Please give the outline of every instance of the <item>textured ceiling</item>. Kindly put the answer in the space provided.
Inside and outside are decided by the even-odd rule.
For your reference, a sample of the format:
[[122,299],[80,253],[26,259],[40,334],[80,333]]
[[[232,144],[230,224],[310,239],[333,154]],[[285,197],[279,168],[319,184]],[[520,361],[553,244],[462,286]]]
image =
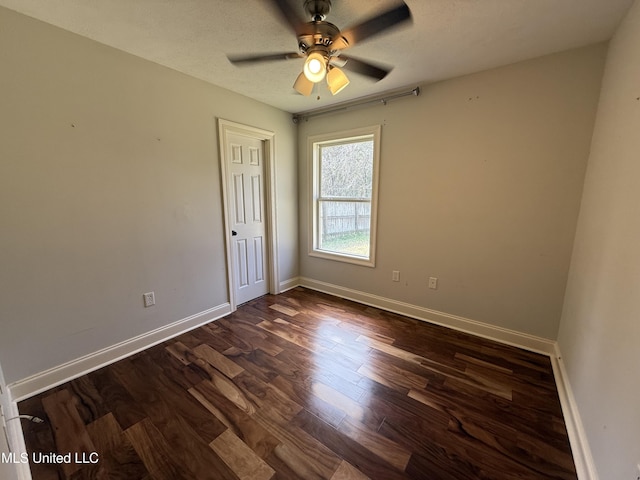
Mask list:
[[[395,67],[380,83],[350,72],[351,84],[336,96],[330,94],[324,84],[320,84],[309,98],[298,95],[291,86],[302,67],[301,59],[239,67],[230,64],[224,54],[265,53],[297,51],[297,40],[266,0],[0,0],[0,5],[274,106],[292,113],[304,111],[404,87],[445,79],[609,39],[634,0],[405,0],[413,14],[413,24],[395,28],[350,49],[348,55]],[[333,0],[333,8],[327,20],[343,29],[398,4],[396,0]],[[303,0],[290,0],[303,17]]]

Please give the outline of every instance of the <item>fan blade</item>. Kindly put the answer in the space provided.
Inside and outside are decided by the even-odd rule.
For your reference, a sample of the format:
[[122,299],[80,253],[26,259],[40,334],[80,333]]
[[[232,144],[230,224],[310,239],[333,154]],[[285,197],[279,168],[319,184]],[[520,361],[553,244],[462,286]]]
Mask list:
[[351,57],[348,57],[341,54],[339,58],[346,61],[343,68],[381,81],[391,70],[380,66],[377,66],[368,62]]
[[332,65],[341,68],[345,65],[347,61],[345,57],[341,55],[342,56],[334,56],[330,57],[329,62]]
[[283,52],[281,53],[258,55],[227,55],[228,60],[235,65],[243,65],[259,63],[273,61],[303,58],[301,54],[294,52]]
[[270,2],[275,8],[278,12],[283,20],[289,25],[296,34],[296,35],[300,35],[302,32],[306,23],[296,12],[291,6],[288,0],[270,0]]
[[375,17],[345,30],[338,34],[333,40],[332,48],[338,50],[347,48],[355,44],[378,34],[394,26],[412,19],[411,13],[407,5],[403,4]]

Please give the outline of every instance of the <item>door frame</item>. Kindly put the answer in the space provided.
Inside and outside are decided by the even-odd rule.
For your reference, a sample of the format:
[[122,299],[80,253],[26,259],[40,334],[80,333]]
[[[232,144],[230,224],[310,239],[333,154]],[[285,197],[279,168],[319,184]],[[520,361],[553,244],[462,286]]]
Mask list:
[[266,253],[268,291],[272,294],[280,294],[278,268],[278,253],[276,204],[275,159],[275,133],[270,131],[219,118],[218,117],[219,148],[221,175],[225,246],[226,254],[226,265],[228,289],[228,294],[231,311],[235,311],[237,307],[236,298],[236,275],[234,266],[236,261],[233,257],[232,252],[231,226],[229,205],[230,201],[229,196],[231,189],[228,164],[230,160],[227,154],[226,147],[229,133],[245,136],[264,141],[264,158],[263,167],[265,182],[264,195],[266,218],[266,238],[267,242]]

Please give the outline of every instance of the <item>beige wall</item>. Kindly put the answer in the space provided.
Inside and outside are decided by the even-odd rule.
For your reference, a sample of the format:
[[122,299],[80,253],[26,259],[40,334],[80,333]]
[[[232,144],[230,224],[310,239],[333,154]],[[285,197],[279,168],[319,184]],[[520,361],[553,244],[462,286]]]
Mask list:
[[[606,49],[606,45],[600,44],[426,86],[421,96],[396,100],[384,105],[301,121],[299,129],[300,182],[301,276],[547,338],[556,338]],[[306,149],[307,136],[375,124],[382,124],[378,229],[377,264],[374,269],[308,257],[308,190],[309,160]],[[429,276],[440,278],[437,291],[426,288]],[[391,282],[391,270],[400,270],[401,282]]]
[[[8,383],[228,302],[216,117],[223,118],[275,131],[280,281],[297,276],[297,178],[295,158],[295,127],[286,113],[67,32],[0,8],[0,255],[0,359]],[[142,293],[155,290],[157,305],[149,309],[142,308]]]
[[635,469],[640,459],[640,187],[640,3],[637,0],[611,42],[607,61],[589,161],[559,336],[559,342],[569,379],[584,425],[600,479],[635,479],[639,472]]

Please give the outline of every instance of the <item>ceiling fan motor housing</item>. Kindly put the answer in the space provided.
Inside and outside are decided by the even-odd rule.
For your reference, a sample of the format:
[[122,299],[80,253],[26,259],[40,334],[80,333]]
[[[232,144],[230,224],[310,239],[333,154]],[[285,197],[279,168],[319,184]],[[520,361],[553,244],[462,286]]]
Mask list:
[[299,48],[301,53],[306,55],[312,51],[320,50],[325,52],[325,56],[329,56],[332,50],[331,45],[334,39],[341,31],[334,25],[328,22],[322,21],[316,21],[307,23],[308,31],[298,36]]

